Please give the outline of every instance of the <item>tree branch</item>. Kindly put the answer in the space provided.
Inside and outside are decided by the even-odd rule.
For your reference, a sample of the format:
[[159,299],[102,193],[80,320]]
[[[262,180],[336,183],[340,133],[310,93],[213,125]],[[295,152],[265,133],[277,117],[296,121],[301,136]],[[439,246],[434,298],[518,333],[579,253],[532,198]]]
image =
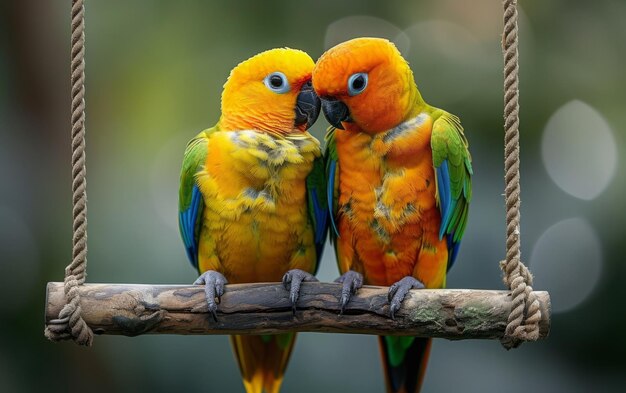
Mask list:
[[[218,307],[218,322],[213,321],[207,311],[203,286],[116,284],[85,284],[79,288],[83,318],[96,334],[114,334],[132,336],[143,334],[269,334],[289,332],[318,332],[405,335],[454,339],[498,339],[503,337],[511,307],[511,297],[509,291],[453,289],[431,290],[411,290],[393,321],[388,316],[387,287],[365,286],[353,296],[344,314],[339,316],[339,296],[342,285],[333,283],[303,283],[296,315],[292,313],[287,291],[279,284],[272,283],[228,284]],[[63,283],[52,282],[47,285],[47,297],[45,315],[47,325],[54,322],[64,304]],[[550,327],[550,299],[547,292],[539,291],[536,294],[541,306],[540,338],[547,337]]]

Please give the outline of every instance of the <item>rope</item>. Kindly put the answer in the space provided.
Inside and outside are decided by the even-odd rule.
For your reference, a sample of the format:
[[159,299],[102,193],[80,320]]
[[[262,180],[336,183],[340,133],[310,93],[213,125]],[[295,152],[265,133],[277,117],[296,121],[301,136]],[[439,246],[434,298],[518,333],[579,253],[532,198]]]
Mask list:
[[73,245],[72,262],[65,268],[64,290],[66,302],[57,319],[50,321],[44,335],[49,339],[55,341],[71,339],[81,345],[91,346],[93,338],[93,333],[81,316],[79,286],[85,282],[87,259],[87,205],[85,155],[85,109],[84,94],[85,67],[84,58],[85,48],[84,25],[84,7],[83,0],[72,0],[71,67],[72,97],[72,173],[73,181],[72,185],[73,195]]
[[513,304],[504,336],[501,340],[502,345],[508,349],[517,347],[524,341],[533,341],[538,339],[541,314],[538,301],[532,292],[532,276],[526,266],[521,262],[520,241],[520,182],[519,133],[519,90],[518,25],[517,0],[503,0],[504,8],[504,32],[502,41],[504,61],[504,89],[505,93],[504,104],[505,132],[505,169],[506,231],[507,235],[506,244],[506,260],[501,262],[500,266],[504,273],[503,281],[511,291],[512,300]]

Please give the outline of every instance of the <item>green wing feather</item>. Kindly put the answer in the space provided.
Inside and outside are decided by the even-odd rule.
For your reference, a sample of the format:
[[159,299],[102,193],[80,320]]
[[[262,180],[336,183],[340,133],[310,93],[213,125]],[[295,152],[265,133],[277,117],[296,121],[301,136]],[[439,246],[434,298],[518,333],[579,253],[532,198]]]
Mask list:
[[469,206],[472,196],[471,178],[472,172],[471,157],[468,148],[468,143],[458,117],[441,110],[436,110],[433,114],[434,121],[432,130],[431,143],[433,158],[433,164],[436,174],[436,198],[442,217],[440,232],[440,238],[447,237],[449,249],[448,270],[452,266],[456,258],[467,222]]
[[312,169],[306,179],[308,206],[308,213],[314,230],[317,262],[314,275],[317,272],[326,240],[328,228],[328,221],[329,215],[326,188],[326,180],[324,164],[324,159],[320,156],[314,160]]
[[197,269],[198,267],[198,241],[204,204],[202,196],[196,182],[196,174],[200,171],[206,160],[208,152],[208,135],[216,129],[212,128],[201,132],[192,139],[186,146],[180,178],[179,197],[179,228],[188,257],[192,265]]

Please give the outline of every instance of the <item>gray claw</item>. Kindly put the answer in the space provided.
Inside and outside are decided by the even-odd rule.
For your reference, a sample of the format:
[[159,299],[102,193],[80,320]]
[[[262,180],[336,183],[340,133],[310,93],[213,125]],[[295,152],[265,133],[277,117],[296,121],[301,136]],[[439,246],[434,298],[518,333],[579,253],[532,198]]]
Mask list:
[[395,320],[395,313],[399,310],[406,295],[411,289],[421,289],[425,288],[422,282],[411,276],[406,276],[399,281],[393,284],[389,289],[388,296],[388,300],[390,303],[390,317]]
[[219,304],[224,291],[224,285],[228,283],[225,277],[220,272],[210,270],[205,272],[194,281],[193,285],[205,285],[205,294],[209,312],[216,323],[217,321],[217,304]]
[[314,282],[318,281],[316,277],[309,273],[299,269],[293,269],[286,272],[282,280],[284,288],[290,292],[290,301],[292,305],[292,311],[295,316],[296,310],[296,306],[298,298],[299,298],[301,283],[305,281]]
[[339,315],[343,315],[345,308],[349,301],[352,295],[359,289],[363,286],[363,275],[357,272],[349,270],[334,281],[343,284],[341,293],[340,302],[341,309]]

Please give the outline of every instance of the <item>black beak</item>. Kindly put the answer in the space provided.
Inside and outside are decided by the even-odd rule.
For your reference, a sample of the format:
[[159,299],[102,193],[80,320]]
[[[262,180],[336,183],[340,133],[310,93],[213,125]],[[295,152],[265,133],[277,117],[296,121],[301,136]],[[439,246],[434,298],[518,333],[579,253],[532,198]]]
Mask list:
[[305,129],[310,128],[316,121],[319,115],[321,102],[319,98],[313,89],[311,81],[309,81],[303,85],[299,94],[298,93],[295,111],[295,125],[298,126],[305,124]]
[[344,129],[341,122],[347,122],[352,121],[348,107],[341,101],[335,99],[329,98],[323,98],[322,101],[322,107],[324,115],[329,123],[334,127],[340,129]]

